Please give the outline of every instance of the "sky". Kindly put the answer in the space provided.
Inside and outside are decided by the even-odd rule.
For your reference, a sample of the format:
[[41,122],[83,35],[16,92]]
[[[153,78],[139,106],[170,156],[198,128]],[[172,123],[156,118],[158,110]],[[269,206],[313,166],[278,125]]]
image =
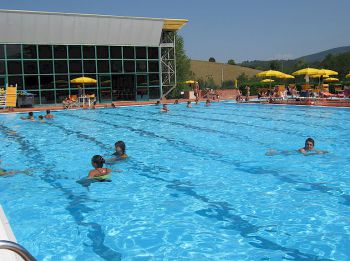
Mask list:
[[101,14],[120,16],[132,16],[166,18],[180,18],[188,19],[189,23],[178,32],[184,37],[186,54],[192,59],[207,60],[212,57],[221,62],[227,62],[229,58],[239,62],[248,60],[292,59],[333,48],[350,45],[350,23],[349,16],[350,0],[215,0],[178,0],[174,1],[160,0],[35,0],[0,0],[0,9],[6,9]]

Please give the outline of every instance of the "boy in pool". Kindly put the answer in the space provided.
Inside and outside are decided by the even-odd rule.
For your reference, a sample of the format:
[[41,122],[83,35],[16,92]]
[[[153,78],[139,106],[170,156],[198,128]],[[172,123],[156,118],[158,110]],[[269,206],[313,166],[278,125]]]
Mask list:
[[305,155],[309,153],[310,152],[315,152],[317,154],[324,154],[328,152],[326,151],[317,150],[313,147],[315,146],[315,141],[311,138],[307,138],[305,142],[305,143],[304,147],[299,149],[298,151],[303,154]]
[[102,156],[98,155],[96,155],[92,157],[91,162],[92,166],[95,168],[89,172],[88,179],[92,179],[103,182],[104,181],[111,181],[110,178],[110,174],[112,171],[111,169],[107,168],[103,168],[105,161]]
[[23,117],[23,116],[19,118],[22,120],[33,120],[31,121],[35,120],[33,114],[33,112],[29,112],[27,117]]
[[38,118],[39,123],[40,122],[44,122],[44,118],[41,114]]
[[192,106],[191,101],[188,101],[187,104],[187,108],[192,108]]
[[52,112],[48,109],[47,111],[46,109],[46,115],[43,117],[46,119],[52,119],[55,117],[50,113]]
[[211,105],[211,103],[209,99],[207,99],[205,105],[207,107]]
[[167,104],[163,104],[163,106],[161,110],[159,111],[164,112],[169,112],[169,108],[168,108]]
[[117,157],[117,159],[122,160],[128,158],[128,155],[126,153],[126,146],[124,142],[122,141],[117,141],[115,144],[115,153],[112,153],[114,154],[112,155]]

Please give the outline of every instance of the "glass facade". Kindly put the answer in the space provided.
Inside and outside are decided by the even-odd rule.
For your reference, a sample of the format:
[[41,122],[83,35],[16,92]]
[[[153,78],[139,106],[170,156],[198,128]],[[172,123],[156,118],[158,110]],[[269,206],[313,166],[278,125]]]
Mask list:
[[[99,102],[107,102],[119,100],[138,100],[159,99],[161,94],[159,63],[160,63],[159,51],[158,47],[111,46],[65,45],[40,45],[18,44],[0,44],[0,86],[17,84],[19,90],[27,90],[35,95],[35,103],[43,104],[61,103],[64,98],[70,95],[78,95],[79,89],[83,89],[86,94],[95,94]],[[92,78],[97,80],[97,84],[72,84],[71,80],[83,76]]]

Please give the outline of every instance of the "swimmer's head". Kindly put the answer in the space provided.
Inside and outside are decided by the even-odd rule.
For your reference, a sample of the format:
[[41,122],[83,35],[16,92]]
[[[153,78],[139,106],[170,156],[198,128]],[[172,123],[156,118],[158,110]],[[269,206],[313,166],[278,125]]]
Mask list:
[[111,107],[115,108],[115,107],[114,103],[111,103]]
[[43,120],[43,116],[41,115],[37,118],[39,118],[39,120]]
[[51,113],[49,109],[47,111],[46,109],[46,114],[49,115]]
[[307,138],[305,142],[305,150],[313,150],[315,143],[313,139],[311,138]]
[[103,157],[99,155],[96,155],[92,157],[91,162],[93,167],[98,168],[102,168],[104,163],[105,163],[105,161]]
[[28,115],[29,117],[33,117],[33,112],[29,112]]
[[115,151],[116,151],[118,155],[122,155],[125,154],[126,148],[126,146],[124,142],[122,141],[117,141],[115,144]]

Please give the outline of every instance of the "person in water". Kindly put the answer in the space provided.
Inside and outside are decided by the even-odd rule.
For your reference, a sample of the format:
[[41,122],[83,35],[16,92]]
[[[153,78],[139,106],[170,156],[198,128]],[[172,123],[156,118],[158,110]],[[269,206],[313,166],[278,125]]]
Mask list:
[[114,108],[116,107],[114,103],[111,103],[111,107]]
[[99,181],[110,181],[110,174],[112,171],[111,169],[107,168],[103,168],[105,161],[103,157],[99,155],[96,155],[92,157],[91,162],[92,166],[95,168],[89,172],[88,179],[93,179]]
[[115,156],[120,159],[124,159],[128,158],[128,155],[126,153],[126,146],[124,142],[122,141],[117,141],[115,144],[115,153],[114,151],[113,156]]
[[207,107],[211,105],[211,103],[209,99],[207,99],[205,105]]
[[160,105],[160,101],[159,100],[154,104],[158,106]]
[[163,104],[163,106],[161,110],[159,111],[164,112],[169,112],[169,108],[168,108],[167,104]]
[[40,122],[44,122],[44,116],[40,115],[39,117],[38,115],[38,121]]
[[24,116],[20,117],[20,119],[25,120],[33,120],[31,121],[35,120],[34,117],[33,112],[29,112],[27,117],[22,117]]
[[46,120],[47,119],[52,119],[55,117],[50,113],[52,112],[48,109],[47,111],[46,109],[46,115],[44,116]]
[[187,104],[187,108],[192,108],[192,106],[191,101],[188,101]]
[[[24,174],[29,175],[30,171],[31,170],[26,170],[22,171],[18,170],[9,171],[4,169],[0,167],[0,177],[6,177],[11,176],[17,174]],[[0,161],[1,163],[1,159]]]
[[174,102],[175,105],[179,103],[180,102],[176,99]]
[[298,150],[300,153],[307,154],[310,152],[313,152],[317,154],[323,154],[327,153],[327,151],[317,150],[315,148],[315,141],[311,138],[307,138],[305,142],[305,144],[303,148],[301,148]]

